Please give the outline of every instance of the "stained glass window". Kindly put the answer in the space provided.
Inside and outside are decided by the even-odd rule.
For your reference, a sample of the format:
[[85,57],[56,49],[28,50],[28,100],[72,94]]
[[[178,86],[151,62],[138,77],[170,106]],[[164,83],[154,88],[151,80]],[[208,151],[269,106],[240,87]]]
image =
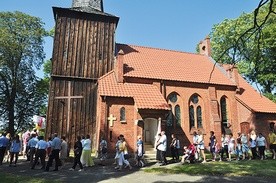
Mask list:
[[195,127],[194,110],[194,107],[191,105],[189,108],[189,117],[190,129],[193,127]]
[[224,97],[222,97],[220,101],[221,107],[221,115],[222,123],[222,127],[227,127],[228,125],[227,113],[227,109],[226,98]]
[[198,97],[198,95],[194,94],[192,97],[192,102],[195,104],[197,104],[199,100]]
[[198,128],[202,128],[203,127],[202,124],[202,113],[201,108],[199,105],[197,108],[197,126]]
[[173,103],[177,102],[177,94],[176,93],[172,93],[171,95],[170,93],[169,100]]
[[123,106],[120,110],[120,121],[126,121],[125,113],[125,109]]
[[167,124],[165,125],[169,126],[173,126],[173,115],[171,111],[170,111],[167,118]]
[[176,125],[179,126],[181,126],[181,114],[180,107],[181,106],[177,105],[175,107],[175,120],[176,118],[175,122],[176,120]]

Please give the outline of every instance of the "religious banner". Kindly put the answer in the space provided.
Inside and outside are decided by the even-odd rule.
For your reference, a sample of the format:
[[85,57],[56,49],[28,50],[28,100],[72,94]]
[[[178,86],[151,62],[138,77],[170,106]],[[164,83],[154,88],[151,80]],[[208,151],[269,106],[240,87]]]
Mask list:
[[33,122],[34,122],[36,126],[34,127],[38,130],[45,129],[46,125],[46,119],[44,117],[36,115],[34,115],[33,118]]

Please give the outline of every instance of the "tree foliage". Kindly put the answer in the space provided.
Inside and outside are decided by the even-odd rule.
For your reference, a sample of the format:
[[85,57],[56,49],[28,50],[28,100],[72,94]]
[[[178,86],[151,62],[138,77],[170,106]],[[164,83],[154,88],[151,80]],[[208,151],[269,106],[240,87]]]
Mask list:
[[276,12],[275,14],[276,6],[274,0],[261,0],[254,12],[250,13],[245,13],[236,19],[227,19],[220,23],[221,24],[214,25],[211,33],[212,57],[220,63],[226,63],[237,64],[240,72],[249,82],[254,82],[261,86],[260,90],[270,98],[275,97],[276,83]]
[[0,117],[1,125],[13,135],[18,130],[29,127],[32,125],[31,117],[38,112],[41,105],[46,99],[45,93],[42,89],[45,83],[35,75],[35,69],[39,69],[43,62],[45,55],[43,48],[44,38],[47,34],[43,26],[41,19],[19,12],[1,12],[0,15],[0,107]]

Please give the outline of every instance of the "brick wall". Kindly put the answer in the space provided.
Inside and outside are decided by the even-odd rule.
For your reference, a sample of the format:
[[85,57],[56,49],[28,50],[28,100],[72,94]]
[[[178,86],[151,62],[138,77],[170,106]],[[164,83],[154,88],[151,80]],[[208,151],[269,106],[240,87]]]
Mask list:
[[[168,96],[173,92],[177,94],[178,98],[178,103],[181,109],[181,127],[168,127],[162,124],[162,128],[165,128],[167,135],[169,145],[171,138],[171,133],[175,133],[180,140],[181,146],[188,145],[192,142],[192,134],[194,130],[200,130],[204,132],[205,136],[205,146],[208,146],[209,141],[210,131],[214,131],[219,143],[221,138],[221,118],[220,99],[225,96],[226,99],[227,107],[228,121],[231,126],[230,128],[235,138],[237,137],[237,133],[241,131],[241,123],[248,122],[250,125],[250,129],[256,129],[265,132],[268,128],[268,123],[272,121],[276,122],[276,116],[267,114],[259,115],[257,120],[255,120],[255,114],[253,113],[247,108],[236,100],[235,96],[236,92],[236,88],[227,86],[215,86],[210,89],[209,84],[200,84],[173,82],[167,82],[163,83],[165,86],[165,90],[156,82],[151,81],[151,83],[160,88],[160,92],[162,91],[168,102]],[[120,134],[124,135],[129,146],[129,151],[131,152],[135,151],[137,136],[143,134],[143,118],[153,118],[158,119],[159,114],[154,114],[152,110],[143,110],[143,115],[141,115],[141,109],[139,114],[132,98],[113,97],[106,97],[105,101],[102,101],[100,112],[98,114],[101,123],[100,128],[102,133],[106,133],[109,145],[109,149],[113,152],[115,152],[115,145],[117,136]],[[202,114],[203,128],[199,129],[196,128],[190,129],[189,125],[189,102],[190,98],[193,94],[197,94],[199,97],[199,102],[202,109]],[[126,108],[126,123],[120,123],[120,108],[122,107]],[[107,117],[111,114],[117,118],[112,127],[108,124]],[[137,82],[144,82],[140,78]],[[111,131],[112,133],[112,139],[110,139]],[[134,77],[131,82],[135,82]],[[145,82],[149,84],[149,80]],[[211,104],[215,102],[215,106]],[[162,120],[166,119],[163,116]]]

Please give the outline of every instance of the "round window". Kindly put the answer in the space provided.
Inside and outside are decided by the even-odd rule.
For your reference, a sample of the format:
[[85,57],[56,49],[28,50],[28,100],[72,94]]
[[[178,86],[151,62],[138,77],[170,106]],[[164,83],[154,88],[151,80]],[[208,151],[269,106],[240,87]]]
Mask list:
[[170,94],[169,99],[172,103],[175,103],[177,100],[177,96],[174,92],[173,94]]
[[195,104],[197,104],[199,100],[197,95],[193,95],[192,98],[192,102]]

